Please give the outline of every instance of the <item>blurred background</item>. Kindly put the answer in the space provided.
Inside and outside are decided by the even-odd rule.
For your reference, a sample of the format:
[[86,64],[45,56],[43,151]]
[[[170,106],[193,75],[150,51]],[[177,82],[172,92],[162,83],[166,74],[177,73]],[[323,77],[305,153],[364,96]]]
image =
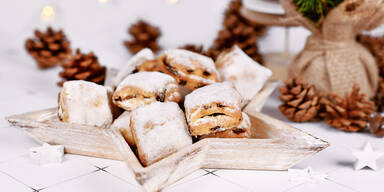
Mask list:
[[[32,0],[15,0],[9,1],[1,0],[0,13],[0,40],[1,44],[0,48],[2,53],[17,53],[23,63],[34,66],[33,58],[28,56],[24,49],[24,43],[27,38],[33,36],[33,30],[37,28],[44,30],[47,25],[52,25],[55,29],[62,28],[69,39],[73,48],[80,48],[85,51],[94,51],[102,64],[112,67],[120,67],[131,55],[123,45],[123,41],[130,38],[127,32],[129,26],[139,19],[143,19],[160,28],[162,35],[159,40],[159,44],[166,48],[176,48],[187,43],[202,44],[207,47],[211,44],[221,27],[224,12],[230,0],[104,0]],[[280,27],[271,27],[265,36],[259,39],[259,48],[262,53],[282,51],[284,47],[284,29]],[[309,33],[305,30],[300,28],[291,28],[290,33],[290,47],[292,52],[297,52],[302,48]],[[41,18],[42,10],[48,11],[47,14],[51,14],[50,6],[53,10],[53,18],[50,22]]]
[[[159,42],[163,49],[176,48],[188,43],[195,44],[202,44],[206,48],[211,45],[222,25],[224,12],[231,0],[80,0],[15,0],[9,1],[1,0],[0,11],[0,78],[1,86],[17,95],[30,95],[31,93],[50,97],[50,100],[45,99],[43,105],[38,105],[38,108],[56,106],[56,97],[60,88],[55,84],[60,80],[58,74],[61,69],[57,67],[43,71],[38,70],[35,61],[25,50],[24,45],[26,39],[34,36],[33,32],[36,28],[43,30],[50,25],[55,29],[63,29],[69,40],[73,49],[80,48],[83,52],[94,51],[98,57],[101,64],[110,67],[120,68],[132,56],[123,44],[124,40],[129,40],[128,28],[139,19],[144,19],[154,26],[158,26],[162,33]],[[258,39],[258,45],[261,53],[282,52],[284,48],[285,30],[281,27],[268,27],[266,35]],[[289,28],[289,48],[292,53],[296,53],[302,49],[309,32],[302,28]],[[0,115],[12,114],[21,111],[35,110],[36,106],[21,105],[10,107],[8,111],[2,111]],[[384,27],[380,27],[373,32],[379,35],[383,33]],[[17,88],[21,82],[28,90]],[[2,95],[0,99],[9,99],[9,96]],[[43,14],[49,17],[44,19]]]

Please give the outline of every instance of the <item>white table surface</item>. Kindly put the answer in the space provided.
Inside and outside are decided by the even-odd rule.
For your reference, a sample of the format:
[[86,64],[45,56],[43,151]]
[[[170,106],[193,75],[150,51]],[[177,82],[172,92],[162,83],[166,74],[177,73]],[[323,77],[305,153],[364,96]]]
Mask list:
[[[23,49],[23,43],[26,37],[31,36],[34,26],[42,26],[38,16],[39,9],[48,1],[17,1],[3,2],[0,8],[0,42],[0,187],[0,191],[24,192],[41,191],[45,192],[60,191],[82,192],[86,191],[99,192],[107,191],[122,192],[140,191],[139,186],[129,174],[124,162],[72,155],[65,155],[65,160],[61,165],[37,166],[28,158],[28,149],[40,145],[16,127],[12,127],[4,120],[4,116],[57,106],[57,95],[60,89],[56,84],[59,80],[58,75],[59,67],[43,71],[38,70],[34,62]],[[276,109],[280,103],[276,90],[263,109],[264,113],[293,125],[314,135],[330,142],[331,146],[323,151],[303,161],[293,168],[301,169],[310,166],[316,171],[328,174],[329,178],[325,182],[297,184],[291,181],[292,175],[286,171],[217,170],[200,169],[166,189],[165,191],[278,191],[302,192],[311,191],[364,191],[375,192],[384,191],[382,184],[384,176],[384,157],[378,161],[379,168],[376,172],[369,169],[357,171],[353,169],[354,158],[351,152],[360,150],[366,141],[371,142],[375,150],[384,151],[384,140],[365,133],[345,133],[331,128],[321,123],[291,123]],[[66,1],[55,1],[61,12],[61,19],[58,25],[66,29],[74,47],[80,47],[86,50],[94,50],[102,62],[111,67],[120,67],[130,56],[120,42],[127,37],[125,28],[140,14],[161,25],[165,35],[160,42],[167,48],[176,47],[186,42],[193,42],[209,44],[220,24],[220,14],[228,1],[216,0],[205,1],[203,12],[210,17],[203,17],[198,14],[192,14],[204,0],[196,0],[194,4],[189,0],[182,1],[177,6],[186,11],[183,18],[191,21],[190,25],[180,22],[171,15],[183,13],[174,7],[170,7],[161,0],[141,1],[134,4],[130,1],[113,1],[113,5],[101,5],[94,1],[87,0],[81,1],[70,0]],[[260,42],[263,51],[278,50],[282,47],[275,39],[281,38],[281,29],[273,29],[269,36]],[[302,34],[291,47],[301,48],[307,34],[303,29],[293,29]],[[196,28],[195,19],[201,20],[204,26],[211,26],[215,29]],[[155,13],[145,10],[143,5],[153,2],[151,8]],[[158,16],[160,15],[173,21],[169,27],[166,26],[167,21]],[[87,15],[82,16],[81,7],[88,9]]]

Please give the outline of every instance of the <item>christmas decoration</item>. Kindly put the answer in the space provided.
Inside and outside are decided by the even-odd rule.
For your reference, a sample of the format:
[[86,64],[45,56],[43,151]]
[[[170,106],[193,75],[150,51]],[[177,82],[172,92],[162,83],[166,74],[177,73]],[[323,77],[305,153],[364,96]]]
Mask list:
[[306,17],[315,22],[317,22],[322,19],[324,19],[330,10],[337,6],[342,2],[345,0],[294,0],[296,4],[298,7],[298,11],[304,15]]
[[27,39],[25,43],[25,47],[28,52],[36,61],[40,69],[44,69],[55,66],[61,62],[65,61],[71,54],[70,42],[67,39],[65,35],[62,30],[55,31],[50,27],[48,27],[45,33],[38,30],[34,31],[35,37],[33,38]]
[[311,167],[308,167],[304,169],[288,169],[288,172],[292,175],[289,180],[292,182],[299,184],[308,183],[320,183],[325,181],[328,179],[328,175],[327,174],[314,171]]
[[62,145],[51,145],[47,143],[42,143],[44,144],[40,147],[37,147],[30,149],[30,158],[36,162],[40,165],[46,165],[50,164],[61,163],[63,159],[64,153],[64,146]]
[[257,62],[262,63],[262,57],[258,50],[256,42],[257,38],[261,36],[265,33],[265,26],[259,24],[251,23],[241,16],[240,11],[242,4],[241,0],[235,0],[230,3],[228,8],[225,12],[223,24],[223,28],[219,32],[217,37],[214,42],[214,45],[209,48],[206,54],[214,59],[224,50],[230,48],[234,45],[238,45],[241,49]]
[[382,112],[384,109],[384,36],[380,37],[374,37],[367,35],[358,35],[357,37],[357,41],[359,42],[367,48],[372,54],[375,57],[377,66],[379,70],[379,78],[378,89],[374,98],[375,103],[377,108],[377,111]]
[[130,27],[128,31],[130,35],[132,35],[133,39],[125,41],[124,44],[132,54],[135,54],[144,48],[149,48],[155,53],[160,50],[160,46],[158,45],[157,40],[160,36],[161,34],[160,29],[156,27],[151,25],[145,21],[141,20],[140,20],[134,24]]
[[304,82],[302,79],[293,78],[286,81],[284,86],[279,89],[281,94],[280,98],[284,104],[279,107],[280,111],[287,117],[291,120],[297,122],[303,122],[313,120],[317,117],[320,107],[320,103],[319,103],[321,96],[317,95],[314,86]]
[[[242,15],[248,19],[267,25],[296,26],[303,26],[313,33],[307,40],[304,50],[299,53],[293,60],[290,66],[290,77],[299,76],[316,87],[316,90],[324,94],[333,93],[341,95],[351,92],[354,84],[358,85],[363,93],[370,98],[374,97],[378,86],[378,73],[375,61],[371,53],[355,41],[356,35],[364,30],[370,30],[375,28],[384,22],[384,2],[373,0],[362,1],[346,0],[339,4],[334,1],[333,8],[329,10],[324,15],[324,10],[320,10],[324,17],[319,19],[316,24],[305,16],[302,12],[310,11],[305,4],[310,3],[310,0],[279,0],[285,11],[285,14],[278,15],[266,14],[261,14],[245,8],[241,8]],[[313,6],[315,1],[311,0]]]
[[384,117],[378,114],[376,114],[369,118],[369,129],[371,133],[378,137],[384,137]]
[[355,152],[351,153],[356,157],[357,160],[354,167],[356,169],[354,170],[359,170],[365,167],[368,167],[374,170],[378,169],[377,168],[376,162],[384,153],[374,152],[370,143],[368,141],[365,146],[363,151]]
[[57,84],[61,86],[65,81],[72,80],[84,80],[94,82],[98,84],[103,84],[105,79],[106,67],[99,64],[98,59],[94,54],[93,52],[86,54],[81,53],[79,49],[77,49],[76,54],[72,56],[68,62],[62,64],[61,66],[63,67],[63,71],[59,73],[59,75],[63,80]]
[[368,122],[367,122],[370,115],[375,112],[375,108],[374,103],[367,98],[364,94],[359,93],[360,90],[358,86],[354,86],[352,93],[348,94],[343,98],[336,94],[330,94],[327,98],[323,98],[319,101],[323,106],[325,112],[320,115],[326,119],[326,123],[338,129],[345,131],[351,132],[355,132],[364,130],[367,126]]

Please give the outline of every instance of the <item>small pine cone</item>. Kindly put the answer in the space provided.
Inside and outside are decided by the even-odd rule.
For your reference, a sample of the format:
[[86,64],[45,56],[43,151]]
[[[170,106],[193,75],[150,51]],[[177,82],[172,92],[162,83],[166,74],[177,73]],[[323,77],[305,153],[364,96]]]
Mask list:
[[203,52],[203,47],[204,46],[200,45],[186,44],[186,45],[179,47],[179,49],[183,49],[197,53],[204,55],[205,55],[204,50]]
[[369,118],[369,129],[371,133],[378,137],[384,137],[384,117],[381,117],[383,116],[377,114]]
[[326,98],[322,98],[320,101],[323,109],[321,115],[319,115],[326,119],[326,123],[336,128],[344,131],[353,132],[357,132],[363,130],[367,127],[368,121],[369,116],[375,112],[375,107],[374,103],[367,98],[364,94],[360,94],[359,91],[360,90],[358,86],[354,86],[352,92],[348,95],[343,98],[335,94],[331,94]]
[[246,54],[256,61],[262,64],[263,62],[262,56],[259,52],[257,44],[257,38],[265,34],[265,26],[253,23],[251,23],[247,20],[241,15],[240,11],[242,4],[242,0],[233,0],[225,12],[222,29],[218,33],[213,45],[208,50],[206,54],[214,59],[216,59],[219,54],[227,49],[231,48],[235,45],[239,46]]
[[315,120],[318,114],[320,108],[320,104],[319,102],[321,95],[317,95],[314,86],[306,83],[302,80],[297,78],[293,78],[286,81],[284,86],[279,89],[281,94],[280,99],[284,104],[279,107],[280,111],[288,118],[293,121],[298,122],[304,122],[308,121]]
[[27,39],[25,43],[25,47],[28,52],[36,61],[40,69],[45,69],[51,67],[53,67],[69,58],[72,52],[70,46],[70,44],[62,30],[56,31],[49,27],[48,27],[45,33],[35,29],[35,38],[31,38]]
[[159,29],[142,20],[139,20],[138,22],[130,26],[128,33],[132,35],[133,39],[130,41],[125,41],[124,43],[131,53],[135,54],[144,48],[148,48],[155,52],[155,53],[160,50],[160,46],[158,45],[157,40],[160,37],[161,33]]
[[82,54],[78,48],[76,54],[71,57],[68,62],[61,65],[63,67],[63,71],[58,74],[63,80],[57,84],[61,87],[65,81],[74,80],[81,80],[90,81],[99,84],[104,84],[105,77],[106,71],[106,67],[99,64],[98,59],[93,52],[86,54]]

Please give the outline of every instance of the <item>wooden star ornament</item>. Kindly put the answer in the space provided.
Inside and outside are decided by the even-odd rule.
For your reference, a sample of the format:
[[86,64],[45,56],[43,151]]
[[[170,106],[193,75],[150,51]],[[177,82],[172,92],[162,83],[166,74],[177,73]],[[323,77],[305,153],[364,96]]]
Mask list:
[[372,169],[372,170],[376,170],[377,169],[377,165],[376,163],[377,159],[378,159],[384,155],[384,153],[378,152],[374,152],[370,143],[368,141],[365,146],[363,151],[355,152],[351,153],[356,157],[357,160],[354,166],[355,170],[359,170],[365,167],[368,167]]

